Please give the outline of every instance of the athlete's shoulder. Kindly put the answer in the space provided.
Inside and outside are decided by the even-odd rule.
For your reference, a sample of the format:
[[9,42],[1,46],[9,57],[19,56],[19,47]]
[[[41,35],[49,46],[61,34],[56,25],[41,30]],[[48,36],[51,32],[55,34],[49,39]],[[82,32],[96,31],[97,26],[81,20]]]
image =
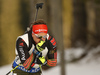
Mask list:
[[25,34],[24,34],[20,36],[18,36],[17,41],[23,40],[29,47],[28,35],[28,33],[27,33]]
[[56,41],[54,37],[50,35],[49,36],[47,39],[49,49],[53,50],[54,49],[56,48]]

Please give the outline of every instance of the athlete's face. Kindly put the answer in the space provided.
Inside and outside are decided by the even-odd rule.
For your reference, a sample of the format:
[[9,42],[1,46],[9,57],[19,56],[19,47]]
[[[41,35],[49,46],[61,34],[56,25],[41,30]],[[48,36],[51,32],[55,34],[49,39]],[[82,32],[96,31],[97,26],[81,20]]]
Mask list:
[[38,42],[42,39],[44,41],[45,41],[47,37],[47,33],[40,33],[36,34],[32,33],[33,40],[37,43],[40,43]]

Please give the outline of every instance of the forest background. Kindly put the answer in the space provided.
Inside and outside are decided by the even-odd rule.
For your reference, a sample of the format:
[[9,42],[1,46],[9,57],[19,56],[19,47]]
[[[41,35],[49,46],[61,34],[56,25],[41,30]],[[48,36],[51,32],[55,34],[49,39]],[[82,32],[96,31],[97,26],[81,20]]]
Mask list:
[[[88,53],[91,49],[91,48],[96,47],[99,45],[100,45],[100,9],[100,0],[0,0],[0,66],[12,63],[15,57],[15,46],[17,37],[21,35],[25,32],[27,28],[34,20],[35,12],[36,12],[35,5],[37,3],[44,2],[43,9],[40,9],[38,15],[38,19],[44,19],[47,23],[49,29],[49,33],[55,37],[57,41],[58,48],[58,50],[61,45],[62,44],[58,41],[62,41],[63,39],[64,49],[68,48],[72,48],[81,47],[85,49]],[[100,53],[99,51],[98,56]],[[62,38],[59,37],[62,36]],[[63,29],[60,29],[61,28]]]

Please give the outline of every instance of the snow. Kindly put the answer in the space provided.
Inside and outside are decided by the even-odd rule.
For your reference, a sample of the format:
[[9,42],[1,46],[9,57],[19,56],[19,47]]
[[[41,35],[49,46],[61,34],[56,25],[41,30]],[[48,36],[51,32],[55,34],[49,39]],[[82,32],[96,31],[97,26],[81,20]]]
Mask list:
[[[99,48],[100,50],[100,46],[98,47],[94,49],[93,48],[91,52],[89,52],[89,54],[87,56],[78,62],[70,63],[66,63],[65,68],[66,66],[66,70],[64,71],[66,71],[66,75],[100,75],[100,70],[99,72],[100,68],[100,61],[97,61],[96,58],[93,58],[94,54],[100,51]],[[70,56],[70,53],[72,56],[72,53],[74,57],[77,58],[83,53],[84,53],[83,49],[81,48],[77,48],[75,49],[74,47],[74,51],[70,52],[72,51],[67,52],[69,51],[65,52],[67,51],[64,52],[67,53],[67,56],[66,55],[64,56],[68,58],[64,59],[67,60],[69,59],[70,60],[74,59],[71,57],[67,57]],[[60,70],[60,65],[57,65],[57,66],[45,71],[43,69],[42,75],[61,75]],[[9,66],[9,64],[1,67],[0,68],[0,75],[6,75],[6,73],[12,69],[11,67],[11,63]],[[60,60],[59,59],[60,59],[59,54],[58,52],[58,62],[58,64]],[[69,49],[67,50],[73,50],[73,48]],[[86,62],[90,60],[91,60],[90,62]],[[8,74],[11,75],[12,75],[12,73]],[[100,59],[99,56],[98,58]]]
[[68,75],[100,75],[100,70],[99,72],[100,66],[100,64],[82,64],[84,65],[78,64],[68,64],[68,68],[67,69]]
[[82,48],[68,48],[70,49],[66,49],[65,53],[66,55],[65,56],[65,60],[70,61],[74,60],[72,59],[76,59],[79,58],[83,53],[84,55],[85,50]]
[[[84,64],[70,63],[72,64],[67,64],[66,67],[66,75],[100,75],[100,64]],[[57,66],[49,70],[45,71],[43,69],[43,71],[42,75],[61,75],[60,72],[60,66]],[[11,66],[12,65],[5,65],[7,66],[0,67],[0,75],[6,75],[7,72],[12,69]],[[11,75],[12,75],[12,73],[8,74]]]

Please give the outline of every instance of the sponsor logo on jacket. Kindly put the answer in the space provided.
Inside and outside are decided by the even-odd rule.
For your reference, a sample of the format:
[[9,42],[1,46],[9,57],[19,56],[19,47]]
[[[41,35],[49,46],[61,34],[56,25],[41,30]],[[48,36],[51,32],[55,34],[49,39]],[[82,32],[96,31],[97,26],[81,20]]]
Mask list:
[[25,58],[25,54],[23,48],[21,46],[19,49],[20,53],[21,51],[22,56],[21,60],[27,60]]

